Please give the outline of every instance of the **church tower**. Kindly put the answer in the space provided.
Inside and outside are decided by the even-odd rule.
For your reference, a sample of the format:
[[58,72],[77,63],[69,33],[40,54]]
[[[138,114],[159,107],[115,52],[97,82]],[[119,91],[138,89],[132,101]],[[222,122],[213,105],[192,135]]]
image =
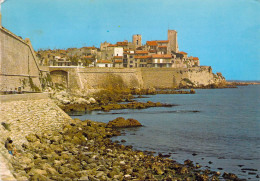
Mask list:
[[172,50],[173,51],[178,54],[179,50],[177,39],[177,31],[175,30],[168,30],[168,42],[169,40],[168,48],[168,52],[166,53],[170,54]]
[[137,35],[133,35],[132,38],[132,42],[135,48],[143,46],[142,45],[142,36],[139,34],[135,34]]

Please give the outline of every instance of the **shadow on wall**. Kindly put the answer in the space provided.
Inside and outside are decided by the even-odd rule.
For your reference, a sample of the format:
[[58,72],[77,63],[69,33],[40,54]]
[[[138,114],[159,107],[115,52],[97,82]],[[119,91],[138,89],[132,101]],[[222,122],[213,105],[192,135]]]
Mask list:
[[69,77],[68,77],[69,75],[67,71],[59,70],[53,70],[55,71],[51,71],[50,74],[52,82],[55,84],[61,85],[65,87],[66,88],[68,88],[68,83]]
[[108,89],[122,89],[127,88],[127,86],[124,82],[123,78],[122,77],[118,75],[110,74],[108,73],[105,79],[103,80],[101,85],[100,86],[101,88]]

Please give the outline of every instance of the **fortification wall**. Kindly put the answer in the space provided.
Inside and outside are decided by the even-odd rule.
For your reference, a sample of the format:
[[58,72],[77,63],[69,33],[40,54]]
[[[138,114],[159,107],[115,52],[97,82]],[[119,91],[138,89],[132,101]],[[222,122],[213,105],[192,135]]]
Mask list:
[[141,72],[145,88],[153,87],[158,88],[170,88],[179,86],[182,81],[186,79],[186,80],[189,79],[196,86],[202,85],[206,85],[214,83],[214,75],[210,67],[194,67],[192,68],[145,68],[141,69]]
[[143,85],[143,81],[141,75],[140,69],[120,68],[87,68],[83,69],[80,69],[78,73],[80,80],[83,89],[93,89],[106,88],[110,87],[112,88],[117,86],[120,87],[126,87],[130,88],[137,87],[142,87]]
[[32,87],[41,89],[39,78],[39,74],[40,70],[37,64],[36,57],[35,55],[29,39],[24,40],[5,29],[0,27],[0,43],[1,53],[0,60],[1,58],[0,69],[0,91],[8,91],[16,89],[14,88],[22,87],[24,91],[33,91]]
[[181,84],[185,84],[185,82],[191,82],[195,86],[207,85],[209,84],[218,83],[218,77],[212,73],[211,67],[203,66],[205,67],[181,68],[60,68],[53,68],[55,67],[50,68],[52,79],[54,82],[66,84],[69,89],[76,90],[83,90],[120,87],[123,88],[165,88],[173,88],[177,87]]

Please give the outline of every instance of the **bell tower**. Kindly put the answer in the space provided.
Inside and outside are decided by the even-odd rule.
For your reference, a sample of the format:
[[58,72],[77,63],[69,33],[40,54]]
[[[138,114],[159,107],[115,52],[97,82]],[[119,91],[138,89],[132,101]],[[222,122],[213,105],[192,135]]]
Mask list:
[[166,53],[171,53],[171,51],[175,51],[173,52],[177,53],[179,52],[179,49],[177,39],[177,31],[175,30],[168,30],[168,42],[169,40],[168,48],[168,52]]
[[137,35],[133,35],[132,38],[132,42],[135,48],[143,46],[142,45],[142,36],[139,34],[135,34]]

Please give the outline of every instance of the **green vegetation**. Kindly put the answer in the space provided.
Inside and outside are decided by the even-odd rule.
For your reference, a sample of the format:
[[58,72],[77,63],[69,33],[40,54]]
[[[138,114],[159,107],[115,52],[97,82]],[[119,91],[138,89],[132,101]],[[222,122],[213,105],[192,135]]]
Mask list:
[[40,79],[39,77],[41,85],[43,90],[44,90],[48,87],[53,87],[53,85],[51,77],[49,73],[46,74],[46,76],[43,76],[42,71],[40,74]]
[[39,87],[36,86],[38,85],[35,85],[31,77],[29,77],[29,83],[30,87],[33,92],[40,92],[41,91]]
[[11,131],[10,128],[10,124],[3,122],[1,124],[6,130]]

